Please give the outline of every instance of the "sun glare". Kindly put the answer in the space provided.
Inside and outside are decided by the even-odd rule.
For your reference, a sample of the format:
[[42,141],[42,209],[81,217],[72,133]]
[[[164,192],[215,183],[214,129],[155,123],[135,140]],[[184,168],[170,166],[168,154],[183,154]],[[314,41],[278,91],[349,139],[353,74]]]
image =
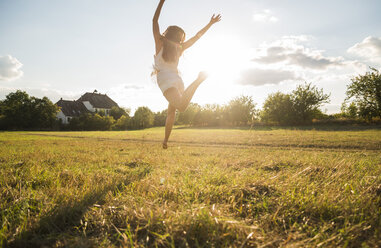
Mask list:
[[234,78],[247,64],[247,59],[245,53],[245,49],[239,39],[229,36],[216,36],[203,40],[199,41],[200,43],[195,45],[195,47],[186,52],[184,56],[184,63],[182,64],[183,74],[194,73],[200,71],[204,71],[208,72],[209,76],[215,78],[224,79],[224,83],[232,83],[227,80]]
[[201,41],[197,44],[184,54],[180,67],[186,86],[195,79],[200,71],[206,71],[209,76],[206,88],[213,88],[214,94],[222,99],[214,99],[220,103],[226,95],[224,91],[228,88],[231,88],[235,82],[239,79],[242,71],[250,65],[250,56],[248,53],[249,48],[244,45],[243,42],[236,37],[230,36],[208,36],[207,38],[199,40]]

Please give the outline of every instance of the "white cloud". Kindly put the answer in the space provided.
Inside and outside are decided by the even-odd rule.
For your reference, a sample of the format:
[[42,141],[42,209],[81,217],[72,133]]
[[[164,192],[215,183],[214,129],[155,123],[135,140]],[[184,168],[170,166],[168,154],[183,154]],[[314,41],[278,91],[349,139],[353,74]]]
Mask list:
[[23,66],[22,65],[17,59],[9,55],[5,55],[7,56],[0,56],[0,80],[9,81],[14,80],[20,78],[23,74],[23,72],[19,69]]
[[370,60],[370,61],[377,62],[381,62],[381,37],[379,38],[370,36],[365,38],[362,42],[356,44],[347,50],[348,52]]
[[252,60],[261,64],[272,64],[281,63],[285,65],[294,66],[302,68],[306,68],[316,70],[325,70],[330,67],[343,66],[344,59],[341,57],[328,57],[323,55],[323,51],[309,48],[302,44],[303,42],[307,41],[311,38],[307,36],[286,36],[279,40],[269,44],[263,44],[262,47],[257,50],[258,56]]
[[106,90],[107,95],[109,96],[121,106],[130,108],[134,111],[137,107],[142,106],[149,106],[152,111],[158,111],[165,108],[165,105],[161,106],[154,106],[161,100],[166,100],[160,93],[160,89],[153,83],[135,83],[119,84],[112,87]]
[[256,68],[252,68],[244,71],[242,74],[241,81],[240,79],[239,84],[244,85],[248,85],[257,86],[271,84],[278,84],[285,81],[290,80],[294,80],[298,79],[298,78],[294,72],[290,71],[279,70],[265,69]]
[[[318,83],[325,82],[335,87],[341,84],[357,74],[361,74],[368,68],[362,61],[350,60],[340,56],[328,56],[321,50],[315,48],[311,48],[311,42],[314,38],[310,36],[301,35],[303,36],[286,36],[273,42],[265,43],[255,50],[255,54],[251,68],[245,70],[242,74],[240,79],[237,83],[243,85],[248,85],[257,86],[270,84],[275,85],[285,82],[288,84],[303,81]],[[346,76],[338,80],[337,76]]]
[[122,97],[129,96],[134,96],[140,91],[147,90],[148,88],[148,86],[143,84],[120,84],[110,88],[107,90],[107,94],[118,96],[124,96]]
[[278,18],[272,15],[272,11],[268,9],[266,9],[259,12],[254,13],[253,16],[253,20],[257,22],[269,22],[273,23],[278,22]]
[[142,86],[130,84],[127,84],[126,86],[125,84],[123,88],[127,90],[133,89],[134,90],[141,90],[145,88]]

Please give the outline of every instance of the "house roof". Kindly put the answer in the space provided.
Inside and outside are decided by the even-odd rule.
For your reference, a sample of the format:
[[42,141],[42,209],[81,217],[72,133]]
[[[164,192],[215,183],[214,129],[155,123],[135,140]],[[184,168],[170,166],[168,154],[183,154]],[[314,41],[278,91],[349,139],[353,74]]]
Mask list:
[[62,100],[62,99],[55,104],[60,107],[65,116],[77,117],[84,113],[89,113],[88,109],[85,106],[82,102],[78,101],[72,101]]
[[111,109],[111,108],[115,106],[118,107],[118,104],[105,94],[90,93],[86,93],[77,100],[79,101],[89,101],[91,105],[95,108]]

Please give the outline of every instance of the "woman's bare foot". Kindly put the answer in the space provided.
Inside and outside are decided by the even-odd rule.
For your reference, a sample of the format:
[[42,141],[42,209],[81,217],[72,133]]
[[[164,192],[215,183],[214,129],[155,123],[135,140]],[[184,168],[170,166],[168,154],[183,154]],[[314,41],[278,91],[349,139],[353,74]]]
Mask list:
[[164,143],[163,141],[162,146],[162,148],[165,149],[169,148],[168,147],[167,143],[166,142]]
[[208,76],[207,72],[203,71],[201,72],[200,72],[198,76],[197,81],[201,82],[200,83],[206,80]]

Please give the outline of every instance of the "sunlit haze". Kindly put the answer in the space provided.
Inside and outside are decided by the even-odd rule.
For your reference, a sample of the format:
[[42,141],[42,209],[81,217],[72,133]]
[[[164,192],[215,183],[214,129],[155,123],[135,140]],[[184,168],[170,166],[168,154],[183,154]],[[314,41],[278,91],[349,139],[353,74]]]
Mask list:
[[[179,67],[186,86],[194,80],[200,71],[208,71],[209,77],[196,93],[192,101],[201,104],[223,104],[237,96],[249,94],[260,107],[268,94],[279,91],[287,93],[293,90],[295,86],[306,81],[312,83],[331,95],[331,103],[324,105],[323,110],[329,113],[338,112],[345,97],[346,86],[354,75],[365,72],[369,67],[381,68],[381,17],[379,13],[381,2],[374,0],[304,1],[254,0],[166,0],[159,22],[162,33],[169,24],[183,27],[189,39],[206,25],[214,13],[222,14],[222,21],[214,26],[191,48],[181,58]],[[154,111],[166,109],[167,103],[151,75],[154,51],[154,42],[152,34],[152,18],[159,0],[117,0],[113,1],[89,0],[46,1],[42,0],[26,1],[1,0],[0,8],[0,100],[9,93],[21,89],[36,97],[48,96],[54,103],[61,98],[74,100],[84,93],[97,90],[108,95],[121,106],[134,109],[140,106],[147,106]]]

